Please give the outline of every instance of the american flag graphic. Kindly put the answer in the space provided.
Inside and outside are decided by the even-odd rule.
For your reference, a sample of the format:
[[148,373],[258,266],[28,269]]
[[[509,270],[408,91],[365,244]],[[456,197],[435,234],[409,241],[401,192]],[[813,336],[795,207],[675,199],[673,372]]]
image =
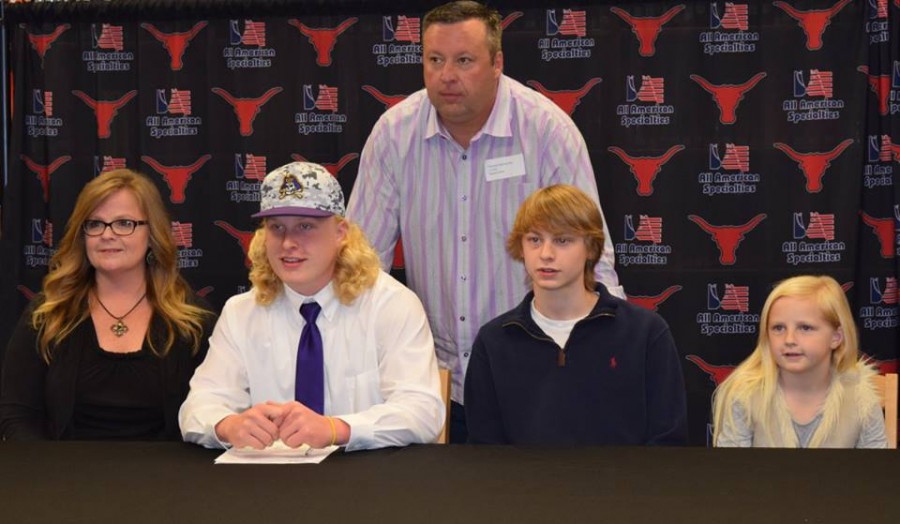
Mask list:
[[746,312],[749,310],[749,286],[736,286],[732,284],[725,284],[725,290],[724,295],[721,301],[721,308],[724,310]]
[[46,221],[43,237],[43,243],[49,247],[53,247],[53,225],[51,221]]
[[53,116],[53,93],[50,91],[42,91],[39,89],[33,89],[33,109],[35,113],[49,117]]
[[52,224],[49,220],[39,219],[32,219],[32,242],[39,242],[51,247],[53,246]]
[[266,43],[266,39],[265,22],[255,22],[251,20],[246,20],[243,36],[241,40],[241,44],[251,46],[265,47]]
[[559,34],[566,36],[584,37],[586,34],[586,11],[579,11],[567,9],[564,9],[562,21],[559,25]]
[[244,166],[244,178],[252,180],[263,180],[267,172],[267,158],[264,156],[259,156],[247,153],[246,156]]
[[722,168],[729,170],[736,170],[744,173],[749,171],[749,162],[750,150],[749,146],[743,145],[739,146],[731,143],[727,143],[725,149],[725,154],[722,163]]
[[892,145],[893,147],[891,136],[886,134],[881,136],[881,144],[878,161],[883,162],[890,162],[892,159],[892,152],[893,154]]
[[107,24],[102,24],[100,36],[96,38],[96,47],[103,49],[111,49],[117,51],[122,51],[124,48],[124,34],[123,27]]
[[191,98],[191,90],[181,90],[174,88],[171,91],[171,93],[167,111],[171,114],[177,114],[190,115],[192,111]]
[[749,25],[748,4],[737,4],[730,2],[725,2],[725,10],[721,20],[721,27],[724,29],[745,31],[749,29]]
[[320,84],[318,96],[315,104],[315,108],[324,111],[336,112],[338,109],[338,88]]
[[420,18],[416,17],[408,17],[403,15],[399,15],[397,21],[397,26],[394,37],[394,41],[402,41],[416,43],[420,42]]
[[882,303],[887,304],[897,304],[899,296],[898,298],[897,277],[886,277],[885,283],[885,287],[883,291],[882,298]]
[[102,173],[113,170],[118,169],[122,169],[126,168],[126,162],[125,158],[121,158],[109,156],[103,156],[103,160],[102,167],[100,172]]
[[821,214],[817,212],[811,212],[809,223],[806,229],[806,237],[812,239],[822,239],[830,241],[835,238],[834,231],[835,223],[834,218],[834,214]]
[[637,94],[637,99],[644,102],[653,102],[659,104],[663,104],[665,95],[664,90],[664,77],[655,78],[643,74],[641,82],[641,87]]
[[810,72],[809,81],[807,85],[806,96],[820,96],[826,98],[833,98],[833,72],[829,71],[821,71],[813,68]]
[[883,19],[888,18],[888,0],[876,0],[874,4],[870,1],[870,8],[874,8],[874,15],[870,18],[878,18]]
[[639,226],[635,232],[635,239],[643,241],[648,241],[657,244],[662,243],[662,217],[650,217],[647,215],[640,215],[639,219],[640,221]]
[[191,248],[193,244],[193,235],[192,230],[193,224],[188,222],[172,221],[172,231],[177,248]]

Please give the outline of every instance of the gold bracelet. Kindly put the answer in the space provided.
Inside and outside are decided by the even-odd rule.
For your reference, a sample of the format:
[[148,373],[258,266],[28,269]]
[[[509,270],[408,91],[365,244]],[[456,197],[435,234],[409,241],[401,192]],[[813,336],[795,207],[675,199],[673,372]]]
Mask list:
[[334,417],[326,417],[330,423],[332,436],[331,445],[330,443],[331,446],[335,445],[336,441],[336,431],[335,424],[333,418]]

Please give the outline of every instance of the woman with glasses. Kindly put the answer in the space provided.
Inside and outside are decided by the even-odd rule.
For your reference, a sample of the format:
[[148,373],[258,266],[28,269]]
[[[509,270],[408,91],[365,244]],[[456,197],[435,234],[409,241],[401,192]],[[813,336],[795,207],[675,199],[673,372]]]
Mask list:
[[167,211],[155,184],[140,174],[124,169],[104,173],[87,184],[79,194],[57,252],[53,256],[41,292],[22,315],[7,348],[0,384],[0,434],[7,439],[78,439],[181,440],[176,414],[187,393],[189,380],[206,353],[207,339],[215,319],[178,273],[176,248]]

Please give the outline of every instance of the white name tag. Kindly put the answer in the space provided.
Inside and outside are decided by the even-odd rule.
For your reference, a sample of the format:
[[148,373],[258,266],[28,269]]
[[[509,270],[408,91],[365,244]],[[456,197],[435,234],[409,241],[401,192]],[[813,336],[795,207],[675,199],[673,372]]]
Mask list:
[[523,176],[526,174],[524,163],[524,158],[521,153],[516,155],[502,157],[486,160],[484,164],[485,174],[486,180],[489,182],[509,178]]

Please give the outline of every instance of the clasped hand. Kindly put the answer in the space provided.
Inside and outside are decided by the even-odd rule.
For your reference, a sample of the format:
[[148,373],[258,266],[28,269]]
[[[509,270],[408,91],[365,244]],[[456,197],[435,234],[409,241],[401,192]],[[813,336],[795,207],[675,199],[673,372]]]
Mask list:
[[241,413],[226,417],[217,424],[215,430],[219,439],[236,447],[250,447],[256,449],[263,449],[271,445],[278,439],[291,448],[296,448],[304,444],[317,448],[325,447],[333,443],[332,421],[296,401],[280,403],[270,401],[255,405]]

